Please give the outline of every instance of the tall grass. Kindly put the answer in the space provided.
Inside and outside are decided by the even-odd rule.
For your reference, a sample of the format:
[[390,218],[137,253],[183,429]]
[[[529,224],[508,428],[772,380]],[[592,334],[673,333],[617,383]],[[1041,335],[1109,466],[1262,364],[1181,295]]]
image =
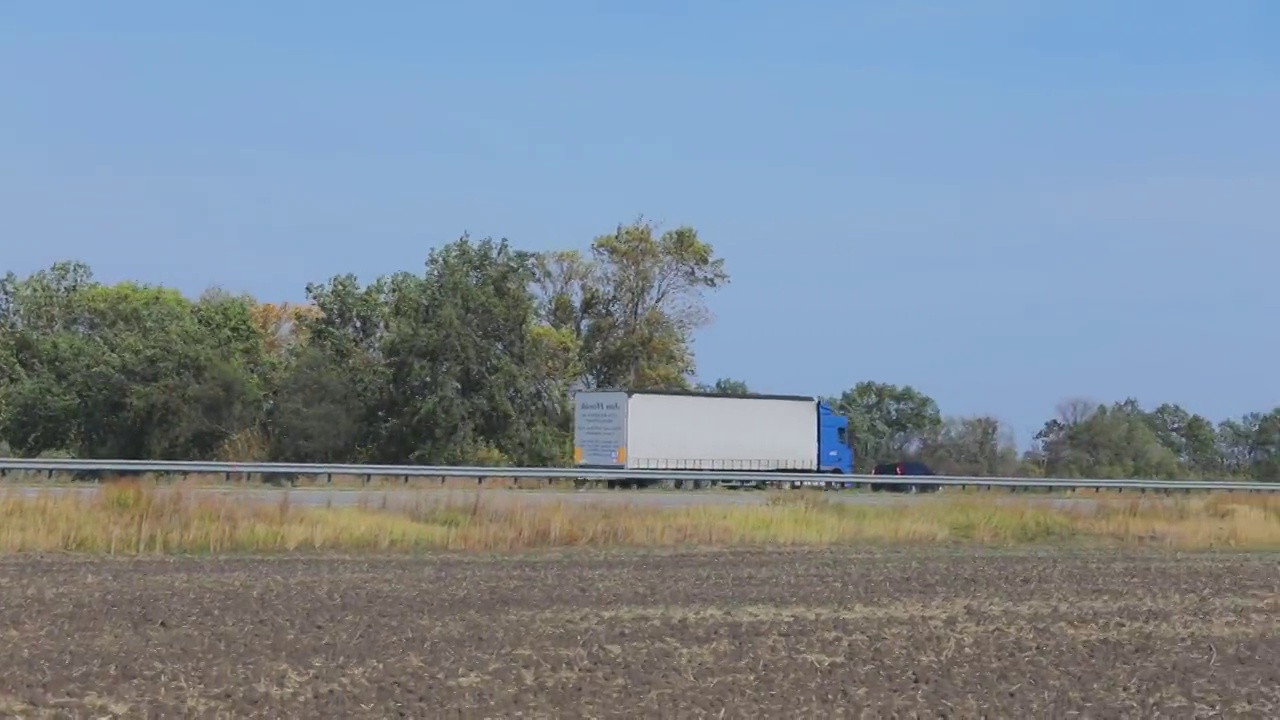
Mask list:
[[209,494],[123,481],[86,493],[25,495],[0,490],[0,553],[67,551],[100,554],[187,553],[262,553],[296,551],[397,552],[436,550],[499,551],[559,547],[785,546],[872,543],[974,543],[992,545],[1078,542],[1116,544],[1153,544],[1187,549],[1217,547],[1280,548],[1280,498],[1244,495],[1215,495],[1166,501],[1105,499],[1093,505],[1062,509],[1030,502],[938,497],[907,504],[859,505],[831,502],[814,492],[779,493],[759,506],[707,505],[664,509],[616,504],[552,501],[529,502],[479,491],[463,498],[425,490],[406,503],[381,500],[345,508],[299,506],[285,493],[277,503],[251,499],[252,494]]

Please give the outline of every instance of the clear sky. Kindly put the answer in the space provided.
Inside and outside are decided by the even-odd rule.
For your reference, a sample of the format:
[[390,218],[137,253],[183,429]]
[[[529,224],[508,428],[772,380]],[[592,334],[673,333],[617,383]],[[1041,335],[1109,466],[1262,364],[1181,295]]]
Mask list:
[[301,300],[306,282],[349,271],[363,278],[419,267],[429,248],[462,235],[505,237],[526,248],[578,247],[641,213],[668,225],[691,224],[724,255],[734,282],[712,300],[717,321],[697,339],[700,377],[732,376],[772,392],[834,393],[863,379],[912,384],[936,397],[946,413],[992,413],[1012,424],[1024,444],[1064,396],[1180,402],[1215,419],[1280,405],[1280,289],[1272,286],[1280,261],[1280,2],[908,0],[902,2],[624,1],[317,2],[43,1],[0,5],[0,267],[25,274],[59,259],[85,259],[104,281],[132,279],[168,284],[194,294],[213,283],[267,300]]

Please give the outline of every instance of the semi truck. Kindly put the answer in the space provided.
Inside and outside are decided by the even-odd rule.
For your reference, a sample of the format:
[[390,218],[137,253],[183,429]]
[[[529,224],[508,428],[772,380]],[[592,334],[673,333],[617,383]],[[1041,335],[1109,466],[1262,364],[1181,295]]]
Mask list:
[[[708,471],[709,480],[692,482],[666,481],[669,486],[709,487],[715,485],[764,487],[768,482],[766,473],[813,473],[815,479],[790,485],[844,486],[848,483],[818,475],[851,475],[854,460],[845,419],[816,397],[785,395],[726,395],[676,391],[594,390],[578,392],[574,397],[574,462],[577,467],[637,470]],[[721,482],[714,479],[714,471],[759,472],[762,479],[752,482]],[[610,486],[643,486],[656,482],[644,476],[609,482]]]

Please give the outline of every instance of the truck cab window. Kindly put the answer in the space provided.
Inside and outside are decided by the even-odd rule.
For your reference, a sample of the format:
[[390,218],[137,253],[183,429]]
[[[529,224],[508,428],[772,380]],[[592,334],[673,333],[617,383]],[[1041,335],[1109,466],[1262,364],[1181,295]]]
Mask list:
[[837,433],[838,441],[842,444],[847,445],[847,433],[846,428],[841,427],[837,429]]

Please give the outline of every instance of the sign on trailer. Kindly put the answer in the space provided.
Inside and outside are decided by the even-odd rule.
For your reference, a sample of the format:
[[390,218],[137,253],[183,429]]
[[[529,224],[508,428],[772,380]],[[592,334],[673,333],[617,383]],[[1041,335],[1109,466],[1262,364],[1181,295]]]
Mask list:
[[575,397],[574,461],[576,465],[619,467],[625,466],[626,458],[628,393],[624,392],[583,392]]

